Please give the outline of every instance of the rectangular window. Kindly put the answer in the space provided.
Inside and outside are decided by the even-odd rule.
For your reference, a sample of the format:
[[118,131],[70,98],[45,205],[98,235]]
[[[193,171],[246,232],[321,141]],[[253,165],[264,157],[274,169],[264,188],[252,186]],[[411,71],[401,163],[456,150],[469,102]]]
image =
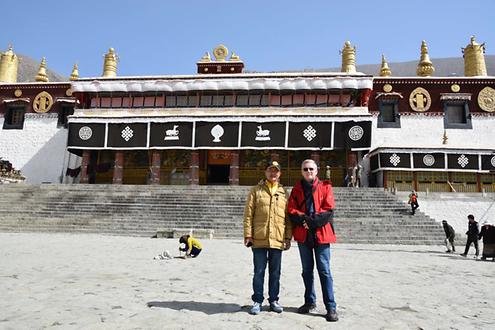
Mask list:
[[4,129],[23,129],[24,117],[25,111],[25,107],[23,106],[9,106],[6,112],[3,128]]
[[144,97],[140,96],[134,96],[133,99],[133,107],[143,107],[144,99]]
[[188,107],[197,107],[197,100],[198,98],[196,94],[194,95],[189,95],[188,98]]
[[144,107],[150,108],[155,106],[155,97],[153,96],[145,96],[144,99]]
[[224,105],[224,95],[214,95],[212,101],[212,105],[216,107],[223,107]]
[[281,98],[281,105],[284,106],[292,106],[292,94],[287,94],[289,95],[282,95]]
[[164,105],[165,97],[162,95],[158,95],[160,96],[156,96],[155,105],[155,107],[164,107]]
[[111,104],[111,98],[109,97],[102,97],[101,100],[101,108],[110,108]]
[[74,111],[74,106],[69,104],[62,104],[59,111],[58,118],[57,127],[61,127],[68,128],[68,116],[73,115]]
[[131,104],[132,98],[130,97],[123,97],[122,102],[122,107],[125,108],[129,108]]
[[303,106],[304,104],[304,94],[296,94],[294,95],[293,96],[293,105],[296,106]]
[[271,94],[270,99],[270,106],[280,106],[281,102],[281,97],[282,96],[278,95]]
[[186,95],[178,95],[176,101],[177,99],[176,103],[177,107],[187,107],[188,105],[188,96]]
[[166,107],[176,107],[176,96],[174,95],[170,95],[166,96]]
[[261,94],[256,94],[252,95],[249,95],[249,106],[260,106],[261,100]]
[[249,96],[246,94],[237,94],[236,101],[236,106],[248,106],[248,102]]
[[471,117],[467,101],[465,102],[444,102],[444,127],[451,129],[471,129],[472,127]]
[[225,95],[224,101],[224,105],[230,107],[234,106],[233,105],[233,101],[234,97],[233,94],[229,94]]
[[91,98],[90,104],[90,108],[98,108],[100,105],[100,98],[98,97],[95,97]]
[[325,106],[327,105],[328,95],[326,94],[317,94],[316,97],[316,106]]
[[340,95],[335,94],[331,94],[330,93],[328,102],[330,106],[340,106]]
[[261,98],[261,106],[268,106],[269,104],[268,105],[269,100],[269,96],[267,94],[263,94]]
[[307,94],[305,98],[305,104],[309,106],[314,106],[316,101],[316,95],[312,94]]
[[121,108],[122,106],[122,97],[112,97],[111,103],[112,101],[111,107],[114,108]]
[[380,112],[378,117],[377,128],[401,128],[400,120],[398,104],[398,100],[393,99],[393,100],[389,99],[387,100],[379,100],[378,107]]
[[200,106],[203,107],[207,107],[211,106],[212,102],[212,95],[201,95],[200,102]]

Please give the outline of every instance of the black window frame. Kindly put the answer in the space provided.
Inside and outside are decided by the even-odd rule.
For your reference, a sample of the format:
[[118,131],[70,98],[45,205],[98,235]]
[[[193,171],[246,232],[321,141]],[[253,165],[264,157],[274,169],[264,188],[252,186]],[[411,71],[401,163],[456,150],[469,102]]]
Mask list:
[[[5,113],[3,129],[23,129],[23,125],[25,120],[26,106],[27,105],[19,104],[10,104],[12,105],[8,105]],[[18,123],[12,123],[14,110],[15,111],[23,112],[22,113],[22,118],[20,122]]]
[[[378,103],[379,114],[378,116],[377,127],[380,128],[401,128],[401,125],[399,109],[399,100],[397,99],[387,99],[383,100],[379,100]],[[394,121],[384,121],[384,117],[383,113],[385,110],[385,105],[389,106],[390,105],[394,106],[393,107],[393,115]]]
[[[443,102],[444,128],[447,129],[472,129],[472,118],[471,114],[469,110],[469,105],[467,100],[449,100]],[[448,115],[448,110],[449,106],[459,106],[459,105],[463,106],[463,112],[465,123],[457,123],[449,122]]]
[[60,128],[58,127],[68,128],[68,119],[67,117],[74,114],[74,104],[66,103],[62,103],[59,108],[57,127]]

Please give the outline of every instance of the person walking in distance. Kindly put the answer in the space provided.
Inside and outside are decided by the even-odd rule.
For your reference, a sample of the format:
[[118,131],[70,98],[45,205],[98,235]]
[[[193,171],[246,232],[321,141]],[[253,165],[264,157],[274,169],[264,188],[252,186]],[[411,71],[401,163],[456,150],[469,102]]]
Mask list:
[[478,240],[479,230],[478,224],[475,220],[473,215],[471,214],[469,215],[468,216],[468,230],[466,233],[467,236],[467,240],[464,253],[461,254],[461,256],[466,257],[470,248],[471,244],[474,244],[475,250],[475,258],[478,258],[479,254]]
[[445,232],[446,237],[444,241],[447,249],[447,253],[455,252],[454,240],[455,238],[455,232],[453,228],[450,224],[448,224],[446,220],[443,220],[442,223],[443,228]]
[[413,190],[409,195],[409,200],[408,202],[411,206],[411,211],[412,215],[415,215],[415,212],[418,207],[419,209],[418,197],[417,193]]
[[294,239],[298,242],[299,253],[302,266],[302,275],[305,289],[304,298],[304,304],[298,309],[299,313],[304,314],[314,311],[316,307],[316,295],[314,287],[314,270],[315,260],[320,280],[325,307],[327,311],[326,320],[330,322],[338,321],[337,306],[334,296],[333,281],[330,266],[330,243],[337,241],[333,227],[333,210],[335,206],[333,191],[330,181],[320,181],[317,176],[318,172],[317,165],[312,159],[302,161],[301,170],[303,179],[297,182],[291,192],[288,205],[288,213],[292,222]]

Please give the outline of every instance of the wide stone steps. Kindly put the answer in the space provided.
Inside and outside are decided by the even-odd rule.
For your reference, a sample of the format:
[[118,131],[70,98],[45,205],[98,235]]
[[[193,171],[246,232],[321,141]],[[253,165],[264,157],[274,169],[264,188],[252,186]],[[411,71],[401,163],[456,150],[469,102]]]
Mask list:
[[[153,236],[158,229],[163,230],[213,229],[216,238],[235,237],[242,238],[243,232],[242,218],[245,201],[250,187],[214,186],[149,186],[109,185],[42,185],[32,186],[19,184],[0,186],[0,231],[11,231],[91,233],[136,236]],[[334,188],[336,204],[335,217],[335,227],[339,242],[364,243],[440,244],[443,234],[440,225],[420,212],[413,216],[409,215],[409,207],[390,194],[376,188]]]

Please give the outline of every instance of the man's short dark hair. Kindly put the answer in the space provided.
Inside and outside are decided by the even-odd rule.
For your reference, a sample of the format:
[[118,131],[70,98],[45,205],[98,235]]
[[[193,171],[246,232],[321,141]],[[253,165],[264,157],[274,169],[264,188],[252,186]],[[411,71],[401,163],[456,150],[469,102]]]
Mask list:
[[468,219],[473,219],[474,221],[474,215],[470,214],[468,215]]

